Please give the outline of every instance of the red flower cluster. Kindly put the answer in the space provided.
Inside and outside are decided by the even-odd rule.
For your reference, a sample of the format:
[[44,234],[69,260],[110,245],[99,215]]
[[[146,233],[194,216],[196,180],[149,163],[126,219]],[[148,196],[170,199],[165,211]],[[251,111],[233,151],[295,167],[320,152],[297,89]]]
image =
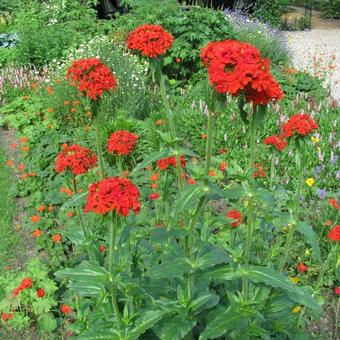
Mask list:
[[235,228],[241,224],[242,222],[242,217],[241,213],[237,210],[233,209],[235,210],[231,210],[228,212],[226,217],[233,220],[233,222],[230,222],[230,226],[233,228]]
[[340,209],[340,205],[338,203],[336,198],[332,198],[328,200],[328,202],[332,207],[336,209]]
[[[160,170],[165,170],[169,168],[171,166],[175,168],[176,168],[176,158],[175,156],[171,156],[171,157],[161,159],[157,161],[157,165]],[[183,156],[180,156],[180,159],[181,167],[184,168],[186,163],[185,164],[185,160]]]
[[139,213],[140,207],[139,196],[140,198],[140,193],[138,189],[131,181],[126,178],[116,177],[111,177],[90,185],[84,212],[94,211],[97,214],[105,214],[111,211],[116,211],[119,215],[127,216],[131,209],[135,213]]
[[66,75],[66,79],[71,79],[72,86],[77,86],[78,90],[85,93],[87,97],[94,100],[102,96],[104,91],[111,90],[115,89],[117,85],[117,81],[116,79],[108,67],[101,62],[99,58],[89,58],[74,61],[68,70]]
[[328,235],[328,238],[334,241],[340,241],[340,225],[335,225],[330,231]]
[[302,262],[303,263],[299,263],[297,266],[297,270],[301,273],[303,273],[307,271],[308,270],[308,266],[306,265]]
[[311,117],[305,114],[296,114],[290,118],[288,122],[285,123],[282,127],[282,131],[283,137],[290,137],[294,135],[301,136],[306,136],[316,129],[318,129],[318,127],[314,121]]
[[72,312],[71,306],[70,308],[68,305],[64,304],[62,304],[60,309],[63,314],[68,314]]
[[126,155],[130,153],[134,147],[137,141],[139,136],[128,131],[124,130],[120,130],[111,134],[108,140],[107,144],[107,148],[110,153],[116,152],[119,155]]
[[288,144],[287,140],[283,137],[279,135],[273,135],[264,139],[264,144],[267,145],[271,145],[277,149],[278,151],[282,151]]
[[55,167],[56,172],[62,172],[68,169],[75,175],[86,173],[88,170],[97,166],[97,158],[95,154],[89,149],[76,144],[70,146],[64,145],[63,149],[58,155],[56,160]]
[[30,278],[24,278],[19,286],[13,290],[12,294],[15,296],[19,295],[19,294],[21,291],[32,287],[33,282],[32,281]]
[[4,320],[4,322],[12,319],[13,318],[13,314],[9,313],[5,313],[1,314],[1,318],[3,322]]
[[37,297],[39,298],[43,298],[45,294],[45,290],[43,288],[39,288],[37,291]]
[[255,163],[254,165],[257,171],[256,170],[253,174],[253,178],[264,177],[266,176],[266,173],[262,167],[261,167],[259,163]]
[[127,45],[129,49],[136,50],[140,51],[142,55],[146,56],[150,58],[154,58],[164,54],[172,45],[174,39],[171,34],[164,30],[163,26],[157,25],[145,24],[137,28],[132,32],[130,34],[127,40]]
[[283,98],[283,93],[279,85],[270,73],[269,59],[263,59],[256,47],[249,44],[233,40],[226,40],[219,42],[210,42],[207,46],[202,49],[201,56],[202,62],[208,69],[209,79],[211,84],[218,93],[228,93],[234,96],[244,93],[247,102],[252,101],[254,105],[267,104],[271,101],[279,100]]

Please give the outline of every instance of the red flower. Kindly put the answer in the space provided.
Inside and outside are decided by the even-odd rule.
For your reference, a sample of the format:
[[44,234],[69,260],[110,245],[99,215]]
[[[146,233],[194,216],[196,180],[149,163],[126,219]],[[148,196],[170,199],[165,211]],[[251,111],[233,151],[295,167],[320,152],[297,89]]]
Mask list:
[[32,232],[32,236],[35,238],[37,238],[41,236],[42,235],[42,231],[40,229],[36,229]]
[[103,253],[105,252],[106,248],[102,243],[99,248],[100,252]]
[[316,129],[318,129],[318,127],[314,121],[311,117],[305,114],[296,114],[290,118],[288,122],[285,123],[282,127],[283,136],[287,138],[288,137],[290,137],[294,135],[301,136],[306,136]]
[[139,196],[140,198],[140,193],[137,187],[127,178],[115,177],[111,177],[90,185],[84,212],[94,211],[97,214],[105,214],[111,211],[116,211],[119,215],[127,216],[131,210],[135,213],[139,213],[140,207]]
[[51,238],[54,243],[60,243],[62,238],[60,234],[56,234],[51,237],[53,238]]
[[254,165],[257,170],[253,174],[253,178],[264,177],[266,176],[266,172],[264,170],[260,165],[259,163],[255,163]]
[[340,295],[340,286],[334,288],[334,292],[336,295]]
[[40,221],[41,217],[38,215],[34,215],[31,217],[31,221],[34,223],[36,223]]
[[150,58],[154,58],[164,54],[172,45],[174,39],[173,39],[172,35],[165,31],[163,27],[159,25],[145,24],[137,28],[132,32],[130,34],[127,40],[127,45],[129,49],[136,50],[140,51],[142,55],[146,56]]
[[45,209],[46,208],[45,205],[40,205],[37,209],[38,212],[43,212]]
[[39,288],[37,291],[37,297],[39,298],[43,298],[45,294],[45,292],[43,288]]
[[72,211],[68,211],[67,213],[67,217],[72,218],[74,216],[74,212]]
[[60,309],[63,314],[68,314],[72,312],[72,310],[68,305],[64,304],[62,304]]
[[286,140],[286,139],[279,135],[273,135],[264,139],[264,144],[267,145],[271,145],[277,149],[278,151],[282,151],[288,144],[288,143]]
[[32,284],[32,280],[28,277],[26,278],[24,278],[21,283],[20,286],[21,289],[26,289],[31,288],[33,283]]
[[340,208],[340,206],[337,201],[337,199],[333,198],[332,198],[328,200],[328,202],[333,208],[338,209]]
[[112,133],[110,136],[107,143],[107,148],[110,153],[116,152],[119,155],[126,155],[130,153],[134,147],[137,141],[139,136],[129,132],[130,131],[122,130]]
[[1,318],[4,322],[12,319],[13,318],[13,314],[9,313],[2,313],[1,316]]
[[63,149],[58,155],[55,164],[55,168],[56,172],[62,172],[68,169],[75,175],[83,174],[87,172],[88,170],[97,166],[97,158],[95,154],[89,149],[76,144],[72,145],[63,147]]
[[226,217],[233,220],[233,222],[230,222],[230,226],[233,228],[235,228],[240,225],[242,221],[242,217],[241,213],[237,210],[233,209],[235,210],[231,210],[228,212]]
[[78,90],[82,92],[85,92],[86,96],[93,100],[95,100],[103,95],[104,91],[110,90],[114,90],[118,84],[116,79],[108,67],[101,62],[99,58],[88,58],[74,61],[68,70],[66,75],[66,79],[71,79],[71,86],[77,86]]
[[252,101],[254,105],[263,104],[267,104],[271,101],[279,100],[283,98],[283,93],[279,85],[270,74],[270,69],[269,60],[261,58],[260,54],[256,47],[249,44],[233,40],[227,40],[219,42],[210,42],[207,46],[202,49],[201,56],[202,62],[208,69],[209,81],[218,93],[227,93],[236,96],[243,92],[248,102]]
[[19,294],[21,291],[20,287],[15,288],[12,292],[13,296],[15,296],[19,295]]
[[340,241],[340,225],[335,225],[331,230],[329,233],[327,237],[332,240],[335,241]]
[[154,182],[158,180],[159,176],[159,173],[157,172],[151,176],[150,177],[150,181]]
[[160,196],[160,194],[155,192],[155,193],[150,194],[149,197],[151,200],[155,200],[159,198]]
[[[157,165],[160,170],[165,170],[169,168],[171,166],[175,168],[176,168],[176,158],[175,156],[171,156],[171,157],[161,159],[157,161]],[[185,167],[185,160],[183,156],[180,156],[180,161],[182,169],[183,168]]]
[[196,184],[196,180],[192,178],[188,178],[187,181],[187,182],[189,185],[193,185]]
[[307,271],[308,270],[308,266],[307,266],[303,263],[299,263],[297,266],[297,270],[301,273],[303,273]]
[[228,165],[226,162],[227,161],[222,161],[220,164],[219,169],[222,173],[223,172],[227,169]]

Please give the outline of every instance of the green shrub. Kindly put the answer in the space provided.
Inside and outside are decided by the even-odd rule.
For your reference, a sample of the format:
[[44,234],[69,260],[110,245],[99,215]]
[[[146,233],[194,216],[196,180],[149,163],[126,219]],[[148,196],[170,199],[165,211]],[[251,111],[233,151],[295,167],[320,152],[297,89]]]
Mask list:
[[274,27],[278,27],[280,26],[281,18],[281,8],[280,1],[278,0],[257,0],[255,5],[254,16],[263,21],[273,26]]
[[330,18],[339,19],[340,17],[340,0],[328,0],[327,2],[326,0],[322,7],[322,16],[326,18]]

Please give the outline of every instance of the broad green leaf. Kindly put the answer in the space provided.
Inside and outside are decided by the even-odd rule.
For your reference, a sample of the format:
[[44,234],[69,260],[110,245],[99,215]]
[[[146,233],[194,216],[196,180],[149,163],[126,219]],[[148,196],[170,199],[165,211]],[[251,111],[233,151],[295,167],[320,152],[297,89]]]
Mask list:
[[190,266],[188,263],[186,258],[182,257],[178,257],[171,260],[169,259],[164,260],[161,264],[153,266],[150,270],[151,271],[151,275],[153,279],[168,278],[173,278],[177,276],[180,276],[186,273],[190,270]]
[[66,278],[73,281],[87,281],[100,282],[104,282],[108,280],[109,274],[103,267],[97,265],[91,264],[86,264],[81,267],[75,268],[68,268],[57,271],[54,275],[59,279],[64,279]]
[[68,288],[72,291],[76,292],[81,296],[91,296],[95,297],[99,295],[104,292],[104,285],[99,283],[93,282],[94,281],[88,282],[76,281],[76,282],[68,286]]
[[121,336],[120,338],[115,332],[110,330],[105,331],[101,331],[100,330],[96,331],[91,331],[86,333],[76,337],[78,338],[76,339],[85,340],[121,340]]
[[154,326],[158,321],[162,319],[162,318],[165,313],[164,311],[156,310],[149,310],[141,312],[141,316],[135,320],[135,325],[133,329],[128,331],[128,335],[127,335],[126,339],[129,340],[139,339],[139,336],[143,334],[146,331]]
[[292,299],[299,303],[307,306],[314,309],[319,309],[320,307],[310,294],[306,293],[302,288],[295,285],[291,281],[287,276],[277,271],[272,268],[266,267],[260,267],[254,266],[249,269],[248,276],[251,281],[255,282],[259,282],[263,283],[272,287],[279,288],[287,292]]
[[211,191],[211,192],[210,196],[212,194],[217,196],[217,198],[225,198],[231,200],[235,200],[240,198],[244,192],[244,189],[239,185],[234,185],[225,189],[221,189],[215,184],[211,182],[209,182],[209,187]]
[[243,312],[241,311],[230,308],[223,312],[216,317],[209,323],[201,334],[198,340],[213,339],[223,336],[229,331],[233,331],[242,329],[246,327],[249,321],[248,318],[248,313]]
[[74,195],[66,202],[65,202],[61,208],[61,210],[63,210],[69,207],[71,207],[82,206],[85,202],[86,197],[88,193],[88,191],[86,191]]
[[234,269],[224,265],[216,268],[213,268],[204,272],[202,275],[202,278],[212,280],[219,280],[223,281],[234,280],[241,278],[244,274],[244,273],[241,268]]
[[211,244],[205,246],[205,248],[202,254],[198,257],[197,262],[195,266],[196,267],[202,270],[205,270],[219,264],[225,263],[229,263],[230,259],[227,253],[221,248],[215,245],[209,245]]
[[304,236],[305,240],[306,241],[311,245],[313,252],[313,257],[320,263],[322,263],[321,254],[320,248],[318,243],[317,236],[311,226],[304,222],[301,222],[297,224],[297,231],[298,231]]
[[268,110],[266,105],[258,105],[255,107],[254,114],[254,120],[255,124],[260,125],[264,118]]
[[245,102],[244,98],[241,96],[240,98],[239,96],[238,104],[240,112],[240,114],[241,118],[245,124],[249,124],[248,115],[244,108]]
[[202,309],[205,305],[209,305],[209,309],[210,308],[218,303],[220,298],[219,297],[218,295],[213,294],[209,293],[209,294],[204,295],[197,298],[190,303],[189,308],[190,309],[195,312]]
[[188,149],[182,148],[180,148],[178,149],[179,155],[183,155],[199,158],[201,157],[196,153]]
[[167,148],[160,152],[158,151],[152,153],[141,162],[136,167],[132,172],[136,172],[142,169],[160,159],[174,155],[174,150],[172,149]]
[[196,324],[196,320],[191,320],[185,319],[179,316],[173,316],[167,318],[163,320],[152,329],[158,337],[162,340],[180,340],[184,339],[187,334],[191,331]]
[[57,326],[57,323],[55,318],[50,314],[43,314],[38,320],[39,329],[42,331],[49,332],[51,332],[55,330]]

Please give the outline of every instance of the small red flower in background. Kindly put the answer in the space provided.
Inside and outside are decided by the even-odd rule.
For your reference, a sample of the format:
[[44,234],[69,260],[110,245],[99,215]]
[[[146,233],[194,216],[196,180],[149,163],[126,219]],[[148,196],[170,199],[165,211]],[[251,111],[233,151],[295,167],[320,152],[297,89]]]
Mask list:
[[37,238],[41,236],[42,235],[42,231],[40,229],[36,229],[32,232],[32,236],[35,238]]
[[203,133],[201,135],[201,139],[206,139],[207,138],[207,134]]
[[55,164],[55,168],[56,172],[62,172],[68,169],[75,175],[83,174],[87,172],[88,170],[97,166],[97,157],[94,152],[89,149],[76,144],[70,146],[66,145],[58,155]]
[[159,56],[164,54],[172,45],[174,39],[171,34],[164,30],[163,26],[150,24],[146,24],[141,26],[140,26],[131,32],[127,40],[127,47],[132,50],[138,50],[141,54],[150,58],[155,58]]
[[63,314],[68,314],[72,312],[71,306],[70,308],[68,305],[64,304],[62,304],[60,309]]
[[90,185],[84,212],[94,211],[97,214],[105,214],[111,211],[116,211],[116,213],[125,216],[127,216],[131,210],[136,214],[139,213],[140,207],[139,196],[140,198],[140,193],[137,187],[127,178],[115,177],[111,177]]
[[176,63],[181,63],[182,61],[182,59],[181,58],[177,58],[175,59]]
[[340,206],[337,201],[337,199],[333,198],[332,198],[328,200],[328,202],[333,208],[338,209],[340,208]]
[[51,237],[51,238],[54,243],[60,243],[62,238],[60,234],[56,234]]
[[72,218],[74,216],[74,212],[72,211],[68,211],[67,213],[67,217]]
[[155,193],[150,194],[149,197],[151,200],[155,200],[159,198],[160,196],[160,194],[155,192]]
[[150,181],[154,182],[158,180],[159,176],[159,173],[157,172],[151,176],[150,177]]
[[16,288],[12,291],[12,295],[15,296],[19,295],[19,294],[21,291],[22,290],[18,287]]
[[334,293],[337,295],[340,295],[340,285],[339,287],[335,287],[334,289]]
[[233,228],[235,228],[241,224],[242,222],[242,217],[241,213],[237,210],[233,209],[234,210],[230,210],[227,214],[226,217],[233,220],[234,221],[230,222],[230,226]]
[[38,212],[43,212],[45,209],[46,208],[45,205],[40,205],[37,209]]
[[103,95],[104,91],[113,90],[117,87],[117,81],[116,79],[108,67],[101,62],[99,58],[89,58],[74,61],[68,70],[66,75],[66,79],[71,79],[71,86],[76,86],[80,92],[84,92],[86,96],[93,100],[95,100]]
[[306,265],[302,262],[303,263],[299,263],[296,268],[297,268],[298,272],[303,273],[307,271],[308,270],[308,266]]
[[37,291],[37,297],[39,298],[43,298],[45,294],[45,292],[43,288],[39,288]]
[[340,241],[340,225],[335,225],[331,230],[329,233],[327,237],[332,240],[335,241]]
[[11,160],[7,160],[5,164],[8,166],[14,166],[14,162]]
[[323,224],[326,226],[331,226],[333,223],[333,221],[329,220],[328,220]]
[[13,314],[9,313],[2,313],[1,316],[2,321],[4,321],[4,322],[12,319],[13,318]]
[[197,183],[195,179],[191,178],[189,178],[188,177],[187,182],[189,185],[193,185]]
[[[169,168],[169,167],[173,167],[176,168],[176,158],[175,156],[171,156],[171,157],[161,159],[157,161],[157,165],[160,170],[165,170]],[[183,156],[180,156],[180,159],[181,167],[184,168],[186,163],[185,164],[185,160]]]
[[27,143],[28,139],[27,137],[21,137],[20,140],[21,143]]
[[11,148],[15,150],[17,148],[18,144],[16,143],[12,143],[11,146]]
[[209,176],[212,177],[216,176],[216,174],[215,170],[210,170],[209,172]]
[[31,217],[31,221],[34,223],[36,223],[40,221],[41,217],[38,215],[34,215]]
[[106,248],[105,246],[101,244],[99,248],[100,252],[103,253],[105,252]]
[[270,145],[274,147],[279,151],[282,151],[286,146],[287,148],[288,143],[286,140],[286,139],[279,135],[273,135],[264,139],[264,144],[266,145]]
[[107,144],[107,148],[110,154],[111,153],[115,153],[119,155],[126,155],[130,153],[134,147],[139,137],[138,135],[129,132],[129,131],[124,130],[120,130],[111,134],[108,140]]
[[21,289],[24,289],[31,288],[33,283],[31,278],[27,277],[28,278],[24,278],[21,283],[20,286]]
[[257,170],[253,174],[253,178],[264,177],[266,176],[266,172],[264,170],[260,165],[259,163],[255,163],[254,165]]
[[302,136],[306,136],[316,129],[318,129],[318,127],[314,121],[311,117],[305,114],[297,114],[293,116],[282,126],[282,135],[287,138],[293,136],[293,135]]
[[158,126],[159,126],[163,124],[165,122],[161,119],[159,119],[154,123]]
[[22,171],[26,168],[25,167],[24,163],[20,163],[17,168],[18,168],[18,171]]
[[210,84],[214,87],[216,92],[221,93],[228,93],[234,96],[244,93],[247,101],[252,102],[256,105],[261,104],[267,104],[271,101],[279,100],[283,98],[283,93],[279,85],[275,80],[270,73],[270,69],[269,60],[262,58],[257,48],[249,44],[233,40],[227,40],[218,42],[210,42],[201,50],[201,58],[204,65],[208,68],[208,72]]
[[219,169],[222,173],[223,172],[227,169],[228,165],[226,161],[222,161],[220,164]]

